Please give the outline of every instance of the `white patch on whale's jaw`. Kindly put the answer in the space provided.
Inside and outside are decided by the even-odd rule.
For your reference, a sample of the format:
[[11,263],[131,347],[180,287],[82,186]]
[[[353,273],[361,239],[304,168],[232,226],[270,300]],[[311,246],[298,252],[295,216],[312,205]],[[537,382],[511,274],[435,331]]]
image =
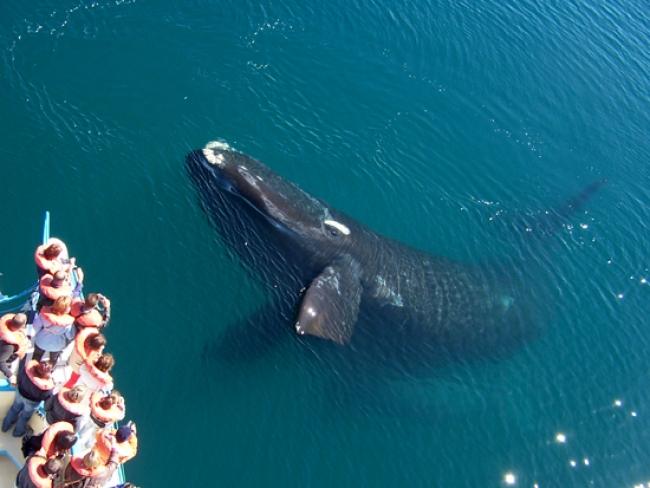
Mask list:
[[217,166],[223,166],[224,164],[224,159],[222,154],[216,154],[210,149],[204,148],[202,152],[207,161],[211,164]]
[[341,223],[337,221],[333,220],[325,220],[324,223],[326,225],[334,228],[341,232],[341,233],[345,235],[349,235],[350,234],[350,230],[348,227]]

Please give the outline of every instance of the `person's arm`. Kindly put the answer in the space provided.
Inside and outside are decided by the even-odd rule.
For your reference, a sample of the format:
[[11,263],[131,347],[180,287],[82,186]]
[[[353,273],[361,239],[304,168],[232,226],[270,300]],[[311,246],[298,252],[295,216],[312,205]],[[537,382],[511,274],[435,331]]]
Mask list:
[[11,383],[13,378],[12,386],[16,386],[15,385],[16,378],[12,370],[12,365],[17,357],[15,354],[15,348],[13,344],[10,344],[0,340],[0,370]]
[[114,435],[107,434],[105,435],[111,439],[111,448],[110,455],[108,461],[106,465],[106,469],[99,474],[91,478],[93,483],[96,485],[101,485],[106,482],[110,480],[117,468],[119,460],[118,453],[116,445],[117,443]]
[[99,328],[104,328],[108,326],[110,321],[111,315],[111,304],[110,300],[106,297],[100,294],[97,295],[99,299],[103,305],[104,309],[102,318],[103,318],[102,322],[99,326]]

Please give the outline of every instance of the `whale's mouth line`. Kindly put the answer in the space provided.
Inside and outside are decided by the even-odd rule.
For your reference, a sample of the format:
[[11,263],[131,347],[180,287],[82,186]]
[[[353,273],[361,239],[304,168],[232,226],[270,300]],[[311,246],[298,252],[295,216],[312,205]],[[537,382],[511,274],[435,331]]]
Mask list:
[[[248,206],[267,221],[275,228],[287,234],[293,234],[296,232],[271,214],[250,198],[239,188],[237,183],[224,169],[225,164],[221,155],[214,156],[212,151],[204,149],[201,153],[201,163],[205,169],[209,171],[212,176],[213,188],[228,198],[237,198]],[[214,163],[207,157],[206,153],[213,154],[212,158],[219,163]],[[257,192],[261,195],[261,192],[252,185],[248,185],[250,189]],[[242,178],[245,182],[247,178]]]

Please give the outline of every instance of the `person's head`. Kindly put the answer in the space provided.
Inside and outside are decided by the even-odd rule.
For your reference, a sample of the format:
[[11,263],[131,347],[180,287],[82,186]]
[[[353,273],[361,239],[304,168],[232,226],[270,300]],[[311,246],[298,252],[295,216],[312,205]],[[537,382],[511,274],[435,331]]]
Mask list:
[[54,259],[58,257],[62,250],[62,246],[58,243],[53,243],[44,249],[43,254],[44,255],[46,259]]
[[52,287],[57,288],[63,285],[66,279],[66,273],[62,271],[56,271],[53,276],[52,278],[51,285]]
[[128,425],[123,425],[117,429],[115,436],[117,442],[119,443],[123,443],[128,441],[133,433],[131,427]]
[[15,331],[25,327],[27,320],[27,316],[23,313],[17,313],[17,315],[16,313],[10,322],[9,320],[8,327],[10,330]]
[[55,440],[55,444],[58,451],[61,452],[66,451],[72,448],[78,439],[74,433],[70,431],[61,431],[56,435]]
[[101,355],[94,364],[96,368],[105,373],[109,372],[114,365],[114,359],[111,353]]
[[90,293],[85,297],[84,302],[84,309],[88,311],[93,309],[96,307],[99,300],[98,295],[95,293]]
[[52,458],[47,461],[43,467],[44,472],[49,476],[55,476],[59,473],[61,469],[61,465],[60,461],[56,458]]
[[43,379],[48,379],[51,377],[52,369],[53,369],[51,361],[47,360],[43,360],[37,364],[35,368],[35,372],[37,376]]
[[100,456],[95,449],[91,449],[83,458],[83,464],[85,468],[89,470],[93,470],[98,467],[102,464],[102,460]]
[[98,351],[106,345],[106,339],[104,335],[100,333],[93,333],[88,336],[83,344],[90,349],[96,351]]
[[56,315],[61,315],[67,312],[69,308],[71,300],[69,296],[64,296],[57,298],[54,302],[52,306],[52,310]]
[[71,388],[67,393],[68,399],[73,403],[79,403],[85,398],[87,391],[86,385],[80,384]]
[[117,399],[111,394],[103,397],[99,400],[98,405],[101,408],[105,410],[109,410],[111,407],[117,403]]

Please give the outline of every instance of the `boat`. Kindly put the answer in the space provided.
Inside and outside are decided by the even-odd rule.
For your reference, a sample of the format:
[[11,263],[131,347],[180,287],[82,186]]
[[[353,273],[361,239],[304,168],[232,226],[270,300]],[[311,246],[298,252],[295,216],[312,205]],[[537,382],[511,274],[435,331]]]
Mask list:
[[[7,433],[0,432],[0,488],[13,487],[17,474],[25,462],[21,449],[22,438],[13,437],[10,429]],[[38,286],[38,280],[36,283],[17,295],[4,295],[0,292],[0,316],[9,313],[23,312],[34,315],[39,297]],[[63,351],[59,360],[59,366],[54,370],[53,375],[55,386],[54,392],[58,391],[70,375],[72,369],[66,364],[75,343],[71,342]],[[15,390],[6,378],[0,378],[0,419],[3,419],[13,403]],[[58,242],[63,246],[62,257],[68,259],[68,250],[62,241],[50,235],[50,215],[47,211],[44,219],[42,244]],[[41,433],[46,427],[44,410],[40,409],[33,415],[28,424],[28,428],[37,434]],[[113,476],[104,486],[109,487],[115,487],[125,482],[124,466],[120,464]],[[72,450],[72,454],[79,454],[89,450],[84,446],[85,442],[78,441]],[[77,284],[77,272],[73,270],[73,289]],[[30,348],[25,359],[29,360],[34,348]],[[33,336],[28,323],[27,329],[28,335]],[[77,295],[83,299],[82,294]]]

